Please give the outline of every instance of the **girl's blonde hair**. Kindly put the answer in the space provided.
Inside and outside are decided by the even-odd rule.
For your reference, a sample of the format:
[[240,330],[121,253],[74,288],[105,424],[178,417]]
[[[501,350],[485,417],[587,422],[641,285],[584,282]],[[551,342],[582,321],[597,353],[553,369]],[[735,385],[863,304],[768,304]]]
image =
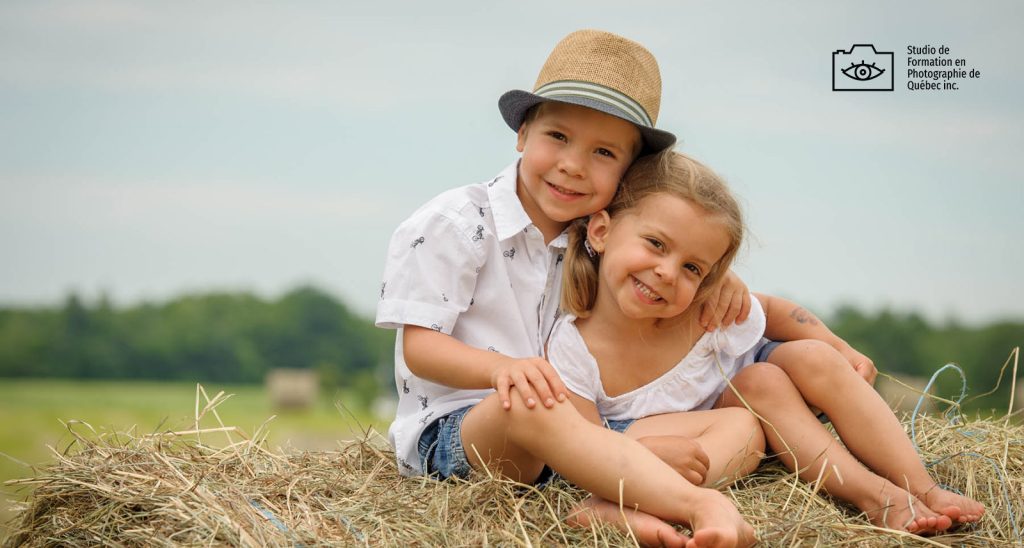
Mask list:
[[[728,270],[739,249],[745,228],[740,208],[728,187],[714,172],[699,162],[679,152],[667,150],[660,153],[639,158],[632,165],[625,175],[611,203],[605,208],[612,219],[633,209],[647,197],[660,193],[666,193],[691,202],[717,218],[727,232],[730,244],[725,253],[703,280],[694,299],[694,304],[701,304]],[[561,303],[563,309],[579,317],[586,317],[595,303],[597,292],[600,255],[590,257],[585,247],[587,236],[588,218],[576,219],[571,225],[565,260],[563,289]]]

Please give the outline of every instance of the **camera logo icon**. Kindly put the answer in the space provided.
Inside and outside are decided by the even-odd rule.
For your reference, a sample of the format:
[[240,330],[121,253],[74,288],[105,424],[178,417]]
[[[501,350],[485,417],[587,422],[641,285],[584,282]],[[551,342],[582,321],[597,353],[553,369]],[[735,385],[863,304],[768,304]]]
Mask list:
[[839,50],[832,53],[832,91],[894,91],[893,79],[894,69],[893,65],[894,53],[878,51],[870,44],[854,44],[849,51]]

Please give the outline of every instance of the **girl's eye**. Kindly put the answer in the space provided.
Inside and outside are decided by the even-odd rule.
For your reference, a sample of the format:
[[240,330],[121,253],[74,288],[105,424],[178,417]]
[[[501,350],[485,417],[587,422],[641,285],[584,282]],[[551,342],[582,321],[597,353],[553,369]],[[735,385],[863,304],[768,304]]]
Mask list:
[[658,240],[657,239],[648,237],[649,238],[645,238],[648,243],[653,247],[660,250],[664,247],[662,243]]
[[701,272],[700,268],[696,265],[692,263],[687,263],[684,265],[684,269],[685,269],[695,274],[695,275],[700,276]]
[[598,148],[596,152],[600,155],[608,157],[613,159],[616,158],[615,154],[609,150],[605,148]]

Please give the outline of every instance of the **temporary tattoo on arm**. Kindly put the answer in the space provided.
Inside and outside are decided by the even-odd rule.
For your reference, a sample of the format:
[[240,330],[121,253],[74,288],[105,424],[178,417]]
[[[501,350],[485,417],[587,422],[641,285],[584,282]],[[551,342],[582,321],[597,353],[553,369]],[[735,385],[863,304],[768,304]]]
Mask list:
[[798,307],[790,313],[790,317],[799,323],[804,324],[806,323],[816,327],[819,323],[815,316],[805,309],[801,307]]

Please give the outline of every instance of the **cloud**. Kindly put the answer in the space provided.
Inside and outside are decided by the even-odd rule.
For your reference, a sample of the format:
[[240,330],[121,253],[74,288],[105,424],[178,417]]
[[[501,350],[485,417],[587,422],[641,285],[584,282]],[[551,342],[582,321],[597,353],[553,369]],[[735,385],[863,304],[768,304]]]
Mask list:
[[272,220],[293,219],[339,223],[358,223],[377,219],[388,207],[388,200],[379,194],[339,188],[308,188],[271,186],[235,181],[191,181],[169,180],[120,181],[92,179],[81,177],[6,177],[0,184],[0,192],[4,197],[0,211],[7,221],[31,223],[52,222],[60,224],[144,226],[173,219],[186,223],[188,219],[227,220],[232,223],[241,224]]
[[17,22],[18,26],[34,28],[47,27],[68,31],[85,29],[100,30],[112,30],[121,29],[127,26],[145,26],[158,22],[158,16],[149,5],[143,3],[115,0],[96,0],[87,2],[64,2],[40,1],[16,3],[6,3],[0,7],[0,17],[9,22]]
[[[288,5],[219,4],[216,10],[202,3],[140,4],[110,1],[95,3],[44,3],[0,7],[0,29],[10,47],[0,48],[0,84],[18,88],[57,87],[114,93],[137,92],[259,97],[342,111],[384,109],[399,103],[424,102],[431,96],[463,97],[463,93],[421,83],[436,82],[462,63],[445,63],[473,52],[440,33],[425,32],[415,21],[399,18],[384,26],[343,4],[316,11]],[[419,90],[410,94],[410,85]]]

